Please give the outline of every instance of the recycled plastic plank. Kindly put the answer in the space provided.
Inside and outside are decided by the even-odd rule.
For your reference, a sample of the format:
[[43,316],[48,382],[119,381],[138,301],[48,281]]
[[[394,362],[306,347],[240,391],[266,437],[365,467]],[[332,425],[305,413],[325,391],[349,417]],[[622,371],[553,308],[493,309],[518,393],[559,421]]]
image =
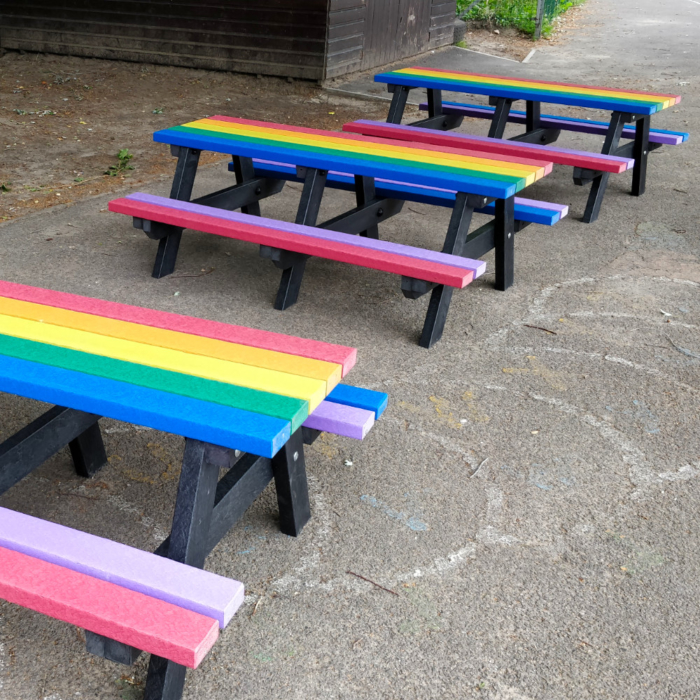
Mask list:
[[191,668],[196,668],[217,640],[219,627],[217,621],[194,612],[108,582],[0,546],[0,597],[10,602],[130,645]]
[[122,587],[194,612],[217,621],[220,628],[224,629],[243,601],[244,587],[240,582],[103,538],[4,508],[0,508],[0,546]]

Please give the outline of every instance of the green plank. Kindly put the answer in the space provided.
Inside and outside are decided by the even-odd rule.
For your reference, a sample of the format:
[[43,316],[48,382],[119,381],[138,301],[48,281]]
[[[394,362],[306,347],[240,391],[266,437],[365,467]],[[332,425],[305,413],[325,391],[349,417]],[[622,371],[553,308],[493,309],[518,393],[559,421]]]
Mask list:
[[91,354],[0,334],[0,354],[56,367],[129,383],[140,386],[274,417],[289,421],[293,433],[308,418],[308,403],[303,400],[256,390],[134,363]]

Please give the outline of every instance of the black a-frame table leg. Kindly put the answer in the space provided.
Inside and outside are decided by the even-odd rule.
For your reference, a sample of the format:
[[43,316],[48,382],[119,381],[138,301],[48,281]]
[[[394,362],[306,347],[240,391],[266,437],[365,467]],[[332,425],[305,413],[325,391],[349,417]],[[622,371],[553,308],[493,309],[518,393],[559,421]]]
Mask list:
[[[592,184],[583,218],[584,223],[592,223],[598,218],[609,179],[610,173],[597,171],[589,173],[592,177]],[[608,155],[614,155],[618,149],[618,146],[625,123],[631,119],[631,115],[615,111],[612,115],[601,154]],[[585,172],[577,168],[574,172],[574,182],[581,185],[588,179]]]
[[[433,288],[419,345],[428,349],[441,340],[454,288],[443,285],[438,285]],[[461,255],[468,233],[476,202],[474,197],[465,193],[457,193],[455,203],[442,252],[454,255]]]
[[402,120],[403,115],[411,87],[406,86],[394,85],[389,84],[387,87],[389,92],[393,93],[392,99],[386,122],[391,123],[400,124]]
[[650,116],[646,115],[637,117],[636,124],[635,138],[633,146],[633,157],[635,162],[633,171],[632,196],[641,196],[645,191],[647,165],[649,150],[649,146]]
[[[203,568],[207,556],[274,478],[277,493],[281,531],[290,536],[298,536],[311,516],[304,456],[304,431],[300,427],[290,438],[285,445],[272,459],[246,454],[187,438],[171,533],[155,553],[198,568]],[[186,667],[157,656],[151,656],[143,700],[180,700],[185,683]],[[86,634],[88,651],[121,663],[132,664],[140,654],[139,650],[90,632]],[[227,474],[219,481],[219,469],[228,468]]]
[[[261,255],[271,258],[275,264],[283,270],[282,277],[274,305],[274,309],[283,310],[293,305],[297,301],[303,277],[308,256],[277,249],[261,247]],[[303,189],[296,217],[295,223],[310,226],[316,225],[327,177],[327,171],[313,168],[300,169],[305,172]]]
[[[182,201],[190,200],[201,152],[196,149],[171,146],[171,151],[178,156],[176,171],[171,189],[170,198]],[[183,229],[179,227],[160,225],[161,232],[167,231],[166,235],[160,235],[159,245],[153,270],[152,276],[158,279],[171,274],[174,270]]]
[[514,284],[514,240],[515,230],[514,207],[514,196],[508,198],[496,200],[495,205],[496,209],[494,225],[495,263],[495,288],[503,292]]

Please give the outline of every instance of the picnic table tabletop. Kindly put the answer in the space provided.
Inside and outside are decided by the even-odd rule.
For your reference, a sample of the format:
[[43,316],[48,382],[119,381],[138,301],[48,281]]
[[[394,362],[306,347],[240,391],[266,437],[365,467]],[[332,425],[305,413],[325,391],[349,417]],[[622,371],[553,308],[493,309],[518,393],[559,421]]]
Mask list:
[[207,150],[250,158],[263,158],[309,168],[342,170],[356,175],[391,179],[418,185],[445,187],[479,196],[503,199],[510,197],[552,171],[551,161],[518,158],[445,148],[424,144],[397,143],[396,140],[227,117],[219,115],[198,120],[156,132],[153,137],[155,141],[192,149]]
[[375,81],[395,85],[500,97],[516,100],[533,101],[622,112],[631,114],[650,115],[681,102],[681,96],[650,92],[569,83],[535,80],[455,71],[415,66],[375,75]]
[[0,281],[0,391],[11,393],[157,429],[266,457],[274,456],[325,399],[355,362],[356,352],[353,348],[115,303]]

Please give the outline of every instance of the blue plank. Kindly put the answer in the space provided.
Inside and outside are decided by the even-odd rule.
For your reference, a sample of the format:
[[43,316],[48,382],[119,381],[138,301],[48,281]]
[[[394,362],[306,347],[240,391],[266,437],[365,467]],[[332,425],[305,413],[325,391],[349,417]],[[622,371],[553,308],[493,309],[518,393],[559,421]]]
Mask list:
[[338,384],[327,397],[326,400],[331,402],[363,409],[375,412],[375,419],[379,418],[387,407],[388,399],[388,395],[385,393],[342,384]]
[[538,101],[549,103],[583,107],[636,114],[648,115],[656,113],[658,109],[655,103],[642,103],[594,97],[575,96],[535,89],[499,87],[487,84],[470,84],[428,77],[415,78],[401,77],[395,74],[380,74],[375,76],[375,81],[417,88],[424,88],[439,89],[447,91],[507,98]]
[[[457,194],[454,190],[430,189],[420,186],[401,183],[388,183],[382,180],[375,180],[376,195],[380,197],[404,199],[408,201],[452,208]],[[561,217],[560,212],[550,209],[519,203],[516,198],[514,208],[515,220],[551,226],[558,222]],[[297,176],[295,167],[287,164],[263,162],[254,159],[255,173],[257,177],[267,177],[299,182],[304,181]],[[330,171],[327,178],[326,186],[347,191],[355,191],[354,177],[346,174]],[[478,213],[495,215],[495,204],[492,203],[483,208],[474,210]],[[229,163],[229,169],[232,173],[234,169],[233,163]]]
[[251,453],[265,457],[272,457],[289,440],[291,429],[290,423],[280,419],[134,385],[6,356],[0,356],[0,391],[83,411]]
[[467,193],[502,199],[513,196],[517,190],[515,185],[482,178],[475,178],[449,173],[443,174],[437,171],[408,166],[398,166],[368,162],[353,158],[338,156],[318,155],[305,151],[272,146],[262,149],[258,146],[252,146],[236,140],[179,132],[176,128],[154,132],[154,141],[178,146],[238,155],[243,157],[262,158],[287,162],[292,158],[295,165],[327,170],[333,168],[355,174],[404,181],[414,184],[457,189]]
[[[579,122],[585,124],[605,127],[607,129],[609,126],[609,122],[586,119],[560,115],[550,115],[542,114],[541,117],[545,119]],[[444,106],[466,107],[466,108],[487,110],[493,113],[496,108],[488,105],[461,103],[449,101],[443,101]],[[664,129],[650,128],[650,133],[665,134],[682,137],[684,143],[689,139],[689,133],[673,131]],[[510,114],[526,118],[526,111],[510,109]],[[625,124],[625,130],[636,131],[636,124]],[[420,109],[424,111],[428,110],[428,103],[421,103]]]

